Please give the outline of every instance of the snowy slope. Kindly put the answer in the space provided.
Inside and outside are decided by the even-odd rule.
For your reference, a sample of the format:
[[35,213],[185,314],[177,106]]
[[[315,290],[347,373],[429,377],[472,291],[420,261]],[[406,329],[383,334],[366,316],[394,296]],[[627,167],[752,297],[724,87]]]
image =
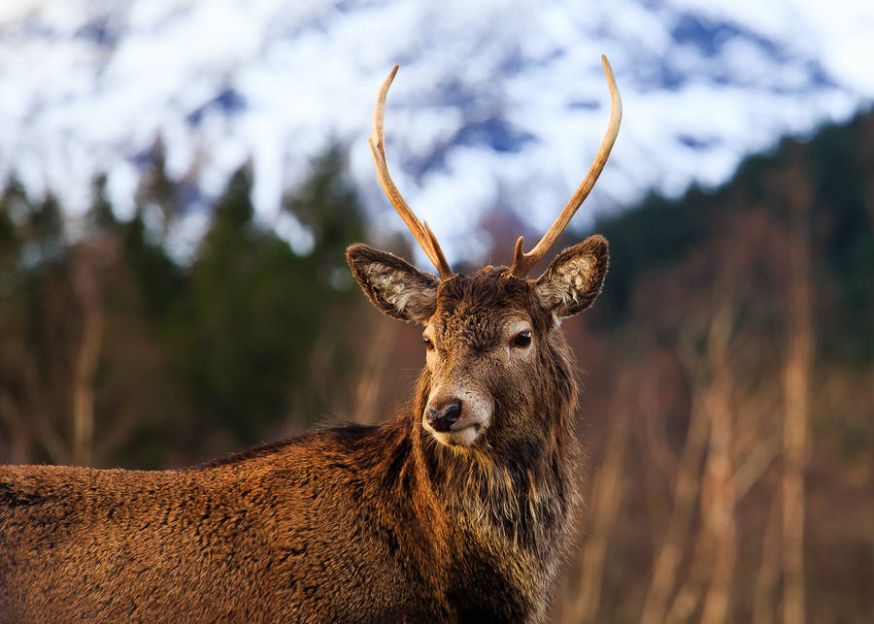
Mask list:
[[[613,157],[580,222],[597,210],[613,210],[653,188],[675,195],[694,181],[712,185],[726,179],[744,153],[765,148],[785,133],[805,133],[824,121],[844,118],[874,98],[874,1],[771,0],[746,3],[739,0],[612,0],[608,2],[463,1],[169,0],[3,0],[0,7],[0,175],[17,174],[34,194],[54,190],[74,217],[86,208],[93,175],[108,171],[111,193],[122,216],[131,214],[140,161],[158,136],[166,143],[172,175],[194,177],[207,197],[220,191],[229,172],[251,157],[256,176],[255,200],[259,216],[303,246],[307,238],[279,209],[280,195],[305,175],[308,161],[334,138],[350,144],[352,172],[374,212],[387,210],[376,186],[366,138],[376,89],[394,62],[402,65],[389,99],[386,123],[389,156],[398,185],[449,246],[449,255],[477,253],[479,209],[497,206],[515,211],[537,229],[546,225],[585,173],[607,122],[609,100],[598,60],[603,51],[612,62],[625,101],[625,120]],[[187,225],[192,237],[202,220],[194,209]],[[384,211],[389,226],[400,228],[400,221]]]

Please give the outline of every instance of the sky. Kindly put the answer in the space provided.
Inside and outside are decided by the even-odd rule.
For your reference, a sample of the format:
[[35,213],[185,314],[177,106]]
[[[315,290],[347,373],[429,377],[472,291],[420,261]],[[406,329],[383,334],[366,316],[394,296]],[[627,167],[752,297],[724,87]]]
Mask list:
[[207,221],[205,209],[235,168],[249,160],[255,172],[254,200],[259,219],[305,251],[309,235],[281,206],[282,194],[304,180],[312,160],[334,140],[349,147],[351,175],[373,215],[389,229],[403,230],[377,187],[366,139],[376,90],[394,63],[402,65],[385,111],[388,156],[396,181],[416,211],[432,225],[451,256],[477,254],[486,248],[480,225],[485,209],[511,210],[535,230],[546,227],[585,174],[608,121],[609,97],[598,59],[602,52],[610,58],[623,96],[625,117],[615,151],[595,191],[575,222],[582,226],[598,212],[622,209],[651,189],[675,197],[695,182],[709,187],[726,181],[745,154],[770,148],[783,135],[805,136],[823,123],[842,120],[871,105],[874,94],[874,2],[857,0],[674,0],[578,2],[512,0],[472,2],[216,0],[3,0],[0,9],[0,176],[17,175],[32,194],[58,193],[72,223],[87,209],[92,177],[107,172],[110,194],[120,217],[131,216],[142,158],[158,138],[166,145],[171,175],[196,182],[203,194],[173,233],[180,254],[195,244]]

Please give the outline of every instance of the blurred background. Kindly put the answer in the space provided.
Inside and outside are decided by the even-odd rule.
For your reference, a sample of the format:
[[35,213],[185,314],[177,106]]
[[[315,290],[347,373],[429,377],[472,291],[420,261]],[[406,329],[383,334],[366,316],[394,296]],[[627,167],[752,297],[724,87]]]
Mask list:
[[563,241],[570,245],[595,230],[607,236],[613,253],[605,291],[591,311],[563,325],[579,361],[584,398],[578,426],[590,463],[582,481],[588,504],[576,551],[566,564],[550,619],[556,622],[874,622],[874,181],[874,4],[866,0],[530,2],[466,2],[211,0],[3,0],[0,17],[0,463],[59,463],[146,468],[182,467],[325,422],[386,420],[403,408],[424,359],[417,329],[383,317],[359,294],[343,262],[346,244],[366,240],[427,265],[377,187],[366,139],[376,91],[394,62],[402,65],[386,113],[387,148],[395,179],[420,216],[432,225],[456,268],[508,263],[516,235],[540,236],[585,174],[606,126],[610,103],[598,56],[610,57],[625,102],[625,119],[611,162]]

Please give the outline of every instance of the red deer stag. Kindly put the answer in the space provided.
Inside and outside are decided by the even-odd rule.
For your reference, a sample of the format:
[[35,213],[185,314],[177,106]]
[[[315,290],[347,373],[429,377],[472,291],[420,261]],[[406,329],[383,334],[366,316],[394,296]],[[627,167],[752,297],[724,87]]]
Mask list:
[[382,426],[327,428],[189,470],[151,472],[52,466],[0,466],[0,623],[93,622],[535,622],[543,620],[552,583],[565,550],[579,498],[580,452],[573,425],[578,393],[572,357],[558,322],[587,308],[601,291],[608,263],[607,241],[596,235],[561,252],[538,279],[525,278],[560,235],[597,180],[618,133],[622,106],[609,64],[602,58],[613,105],[609,126],[591,170],[549,230],[531,251],[524,252],[519,238],[511,267],[485,267],[470,275],[453,274],[431,230],[413,214],[389,175],[382,136],[385,99],[397,66],[378,92],[371,142],[379,183],[440,274],[437,278],[390,254],[359,243],[348,248],[348,264],[369,299],[388,315],[422,324],[426,362],[413,395],[413,410]]

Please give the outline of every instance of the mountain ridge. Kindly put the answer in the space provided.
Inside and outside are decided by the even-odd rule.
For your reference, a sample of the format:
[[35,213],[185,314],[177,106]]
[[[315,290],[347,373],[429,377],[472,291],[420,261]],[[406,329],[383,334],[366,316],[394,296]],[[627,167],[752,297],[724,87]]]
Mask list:
[[764,149],[785,134],[803,135],[824,122],[843,119],[874,96],[874,82],[838,63],[847,55],[828,46],[842,27],[845,50],[858,46],[858,28],[874,18],[874,9],[836,10],[829,20],[802,2],[775,2],[753,16],[730,4],[678,0],[640,5],[628,0],[605,6],[485,2],[470,9],[460,2],[409,5],[398,1],[333,3],[224,0],[135,0],[125,4],[72,0],[65,4],[37,2],[0,23],[0,49],[8,59],[0,76],[0,90],[13,95],[0,104],[0,175],[20,177],[30,193],[55,192],[71,217],[85,212],[92,178],[105,172],[108,191],[121,218],[132,215],[142,156],[158,139],[165,144],[170,175],[195,180],[205,201],[193,203],[185,227],[194,232],[203,220],[198,214],[223,188],[232,171],[250,160],[256,177],[253,198],[260,220],[285,232],[298,247],[300,227],[280,211],[282,195],[304,179],[308,162],[336,139],[349,146],[352,175],[373,214],[387,210],[375,182],[365,140],[376,89],[392,63],[402,64],[386,113],[388,149],[396,179],[414,206],[447,242],[448,255],[485,253],[478,222],[483,211],[504,203],[535,229],[544,227],[584,174],[606,124],[608,96],[597,58],[603,50],[611,59],[625,100],[626,118],[616,149],[583,220],[629,205],[651,190],[676,197],[693,182],[711,187],[727,179],[744,154]]

